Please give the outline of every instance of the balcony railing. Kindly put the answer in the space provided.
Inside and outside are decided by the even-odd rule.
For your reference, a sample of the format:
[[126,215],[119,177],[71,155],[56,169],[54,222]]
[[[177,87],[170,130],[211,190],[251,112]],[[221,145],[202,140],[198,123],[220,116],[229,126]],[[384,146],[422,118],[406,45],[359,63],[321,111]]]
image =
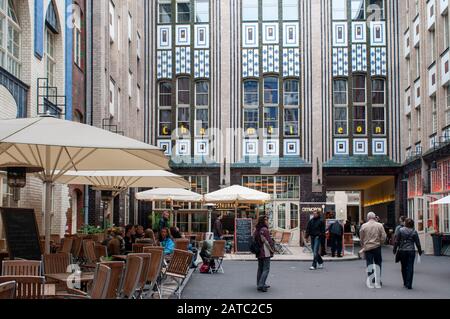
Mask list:
[[59,118],[65,115],[66,109],[66,95],[58,95],[58,88],[50,86],[48,78],[38,78],[37,89],[38,89],[37,96],[37,115],[51,115]]

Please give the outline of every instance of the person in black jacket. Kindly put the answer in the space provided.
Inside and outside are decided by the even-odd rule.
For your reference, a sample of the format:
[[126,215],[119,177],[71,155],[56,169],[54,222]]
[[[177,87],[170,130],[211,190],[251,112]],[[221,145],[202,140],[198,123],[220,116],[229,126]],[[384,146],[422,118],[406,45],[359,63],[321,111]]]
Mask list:
[[337,221],[330,225],[328,230],[330,234],[331,247],[332,253],[332,257],[335,257],[337,251],[337,257],[340,258],[342,257],[342,247],[343,231],[344,231],[343,227],[339,221]]
[[414,229],[414,221],[409,218],[405,220],[405,225],[398,232],[398,234],[395,239],[394,250],[393,249],[394,254],[399,254],[399,259],[401,263],[401,269],[404,283],[404,287],[408,289],[412,289],[413,278],[414,274],[414,265],[416,253],[415,247],[417,246],[418,252],[420,256],[423,254],[418,233]]
[[305,238],[311,237],[311,246],[314,256],[313,263],[309,270],[316,270],[318,266],[318,268],[323,270],[323,260],[320,254],[321,240],[323,238],[325,238],[325,223],[318,212],[314,212],[314,216],[308,223]]

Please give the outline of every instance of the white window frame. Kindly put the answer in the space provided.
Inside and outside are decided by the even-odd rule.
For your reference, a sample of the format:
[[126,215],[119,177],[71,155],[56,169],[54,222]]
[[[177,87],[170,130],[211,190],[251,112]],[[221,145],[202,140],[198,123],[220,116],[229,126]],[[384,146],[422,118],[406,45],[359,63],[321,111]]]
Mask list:
[[[162,24],[163,23],[169,23],[173,21],[172,10],[173,9],[172,5],[172,1],[170,0],[158,0],[158,23]],[[171,5],[170,22],[162,22],[161,18],[162,16],[161,11],[160,9],[162,5],[166,5],[169,4]]]
[[82,40],[81,23],[81,8],[76,4],[74,4],[73,9],[73,17],[74,15],[73,24],[74,29],[73,27],[74,55],[74,63],[79,67],[81,67],[81,44]]
[[[351,109],[353,117],[352,130],[354,136],[367,136],[368,130],[368,106],[367,108],[368,96],[367,78],[366,76],[362,74],[358,74],[353,77],[353,79],[358,76],[364,78],[364,83],[365,101],[363,102],[358,102],[352,101],[352,109]],[[355,127],[355,122],[363,120],[364,119],[355,119],[355,107],[364,107],[365,109],[365,120],[364,118],[365,125],[365,129],[363,132],[359,133],[353,130]],[[355,91],[355,84],[353,81],[352,86],[352,93],[356,92]],[[356,89],[361,90],[361,87]]]
[[[176,22],[179,23],[185,23],[187,24],[191,22],[192,21],[193,9],[191,5],[191,1],[189,0],[176,0]],[[190,6],[190,12],[189,10],[190,17],[189,21],[179,21],[179,15],[178,8],[178,4],[180,4],[181,3],[188,3]]]
[[56,35],[51,32],[48,28],[46,28],[45,43],[45,56],[46,70],[46,74],[48,81],[48,86],[50,87],[54,87],[55,85],[56,61],[54,56],[55,54],[55,39]]
[[132,40],[133,32],[132,34],[133,27],[133,21],[132,16],[130,12],[128,12],[128,40],[131,44]]
[[[198,23],[209,23],[210,21],[210,0],[195,0],[194,7],[195,7],[194,11],[195,17],[195,22]],[[199,13],[203,14],[207,14],[207,19],[204,21],[199,21],[197,18],[197,14]],[[203,11],[199,9],[199,4],[201,3],[207,3],[208,7],[208,9],[207,11]]]
[[[242,20],[245,22],[254,21],[258,21],[259,19],[259,1],[257,0],[242,0]],[[251,15],[246,16],[246,12],[250,12],[251,11],[253,15],[255,10],[256,10],[256,17],[255,17]]]
[[[12,5],[11,9],[15,18],[17,19],[17,14],[13,5],[9,0],[3,0],[4,8],[0,8],[0,20],[1,26],[0,33],[0,65],[16,77],[20,79],[22,66],[21,61],[22,39],[22,30],[19,24],[19,21],[16,21],[8,14],[9,6]],[[18,35],[18,40],[11,36],[10,31],[12,31],[14,35]]]
[[115,42],[115,23],[116,25],[115,19],[116,21],[115,14],[115,5],[112,0],[110,0],[109,3],[109,32],[111,44]]
[[109,113],[111,117],[114,117],[115,115],[115,98],[116,100],[115,93],[115,82],[112,77],[111,79],[110,77],[109,94]]
[[[386,90],[386,80],[381,78],[372,78],[370,83],[373,83],[373,81],[383,81],[384,86],[383,91],[384,95],[383,99],[384,103],[382,104],[377,104],[373,103],[372,106],[372,116],[373,118],[373,109],[376,108],[383,108],[384,114],[384,121],[383,119],[384,127],[384,133],[382,134],[376,134],[378,133],[372,131],[372,135],[375,136],[385,136],[387,133],[387,121],[386,117],[387,113],[386,108],[386,97],[387,99]],[[372,118],[372,122],[371,124],[373,125],[375,120]],[[372,92],[374,92],[373,88],[373,84],[372,87]],[[377,122],[382,122],[378,120],[377,120]],[[380,91],[375,91],[378,92]]]
[[[337,137],[345,137],[349,135],[349,112],[348,89],[349,86],[348,79],[339,78],[335,78],[333,82],[333,95],[332,99],[333,103],[333,135]],[[345,134],[340,134],[336,133],[336,124],[337,122],[341,122],[341,120],[336,120],[335,115],[336,109],[338,109],[339,108],[346,109],[346,118],[345,123],[346,121],[347,126]],[[335,98],[334,94],[337,92],[345,92],[346,96],[346,103],[344,104],[336,104],[335,102]],[[343,81],[347,84],[344,91],[337,91],[336,92],[334,82],[337,81]]]
[[[283,0],[282,7],[282,17],[283,21],[297,21],[299,18],[299,0]],[[292,15],[292,14],[294,15],[287,18],[288,15]]]
[[128,94],[130,99],[131,99],[133,91],[133,74],[131,70],[129,70],[128,77]]

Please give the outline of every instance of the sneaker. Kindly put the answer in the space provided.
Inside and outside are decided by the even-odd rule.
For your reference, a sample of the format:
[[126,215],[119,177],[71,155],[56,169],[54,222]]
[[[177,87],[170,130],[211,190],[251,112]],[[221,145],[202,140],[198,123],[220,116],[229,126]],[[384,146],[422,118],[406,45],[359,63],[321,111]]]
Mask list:
[[262,292],[266,292],[269,290],[265,287],[261,288],[257,288],[258,291]]
[[381,289],[382,287],[383,286],[379,284],[375,284],[375,288],[377,289]]
[[319,264],[318,267],[318,269],[324,269],[324,265],[323,264]]
[[312,266],[308,269],[312,270],[316,270],[316,267]]

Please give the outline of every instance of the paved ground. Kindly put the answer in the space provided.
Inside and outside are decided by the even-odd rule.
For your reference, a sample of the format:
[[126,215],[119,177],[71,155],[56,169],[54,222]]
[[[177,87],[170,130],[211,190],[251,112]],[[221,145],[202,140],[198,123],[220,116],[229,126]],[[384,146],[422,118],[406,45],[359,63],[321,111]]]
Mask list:
[[395,264],[391,249],[387,248],[383,251],[384,262],[383,267],[383,289],[368,289],[365,285],[365,261],[361,260],[344,262],[326,263],[324,270],[312,271],[308,270],[310,262],[273,261],[269,282],[272,287],[268,293],[258,293],[255,287],[257,262],[245,261],[226,261],[224,265],[225,274],[208,275],[195,272],[190,279],[183,292],[183,298],[190,299],[311,299],[331,299],[335,298],[354,299],[371,299],[386,298],[391,299],[402,298],[425,299],[443,298],[450,299],[450,258],[425,256],[420,264],[416,264],[414,290],[407,290],[403,288],[399,264]]

